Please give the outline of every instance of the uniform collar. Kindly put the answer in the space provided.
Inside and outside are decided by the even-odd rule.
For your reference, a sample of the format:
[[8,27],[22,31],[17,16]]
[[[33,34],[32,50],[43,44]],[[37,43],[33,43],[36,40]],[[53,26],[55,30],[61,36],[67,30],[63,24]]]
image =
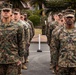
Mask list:
[[8,27],[12,25],[13,22],[11,21],[9,21],[11,22],[6,24],[2,22],[2,19],[0,22],[0,26],[1,26],[5,27],[4,26]]
[[67,29],[64,23],[64,32],[69,33],[67,32],[71,33],[75,31],[76,33],[76,26],[74,24],[74,28],[70,29]]

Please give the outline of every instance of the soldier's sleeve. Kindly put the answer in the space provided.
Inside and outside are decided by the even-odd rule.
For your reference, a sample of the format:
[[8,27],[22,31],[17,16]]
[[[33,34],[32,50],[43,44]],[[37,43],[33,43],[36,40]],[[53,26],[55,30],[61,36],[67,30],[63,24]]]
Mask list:
[[58,44],[60,44],[59,40],[57,36],[52,34],[51,42],[50,46],[51,52],[51,64],[52,62],[53,66],[56,66],[58,64],[58,60],[59,50],[60,45]]
[[32,31],[33,35],[32,38],[35,34],[35,32],[33,23],[31,22]]
[[45,28],[46,32],[45,30],[45,33],[47,37],[48,35],[49,24],[48,22]]
[[25,39],[26,43],[28,40],[27,41],[28,37],[28,29],[25,25],[24,29]]
[[20,57],[23,57],[25,52],[24,47],[23,43],[24,45],[24,28],[22,26],[18,26],[17,39],[18,43],[17,41],[18,45],[18,52]]
[[51,24],[48,29],[48,36],[47,34],[48,41],[49,46],[51,42],[51,37],[53,29],[53,26]]

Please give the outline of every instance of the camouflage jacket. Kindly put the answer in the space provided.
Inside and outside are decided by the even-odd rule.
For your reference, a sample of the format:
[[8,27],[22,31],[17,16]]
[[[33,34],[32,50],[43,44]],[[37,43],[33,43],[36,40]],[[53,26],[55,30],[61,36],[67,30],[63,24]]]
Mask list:
[[[16,23],[21,26],[22,26],[24,30],[23,38],[24,42],[23,40],[24,50],[26,46],[26,45],[28,42],[28,28],[25,22],[25,21],[20,20],[16,22],[14,20],[14,23]],[[25,49],[25,51],[26,51],[26,50]]]
[[33,23],[29,20],[25,21],[30,25],[28,25],[30,29],[30,41],[31,41],[35,33],[34,28],[34,27]]
[[63,67],[76,67],[76,27],[73,29],[69,30],[65,28],[65,26],[61,28],[60,28],[52,38],[50,47],[51,49],[51,57],[52,61],[51,59],[53,65],[55,66],[56,65]]
[[60,26],[56,26],[56,27],[52,32],[53,35],[55,35],[60,28],[61,30],[61,28],[65,26],[63,25],[58,25]]
[[21,58],[22,57],[24,56],[24,52],[23,43],[23,28],[21,26],[14,24],[16,23],[10,22],[9,24],[5,24],[1,22],[0,23],[0,64],[9,64],[18,62]]
[[25,22],[26,21],[22,21],[20,20],[19,24],[20,22],[23,26],[24,30],[24,37],[25,45],[28,41],[27,42],[28,38],[28,28]]
[[32,31],[31,25],[27,22],[29,21],[25,21],[25,22],[28,27],[28,42],[30,43],[31,40],[29,40],[33,37],[31,35],[33,34]]
[[47,34],[48,44],[50,45],[52,32],[56,27],[57,25],[58,27],[58,22],[54,21],[55,22],[52,22],[49,26]]
[[32,36],[31,34],[32,39],[35,34],[34,26],[33,23],[29,20],[26,21],[31,25],[31,30]]

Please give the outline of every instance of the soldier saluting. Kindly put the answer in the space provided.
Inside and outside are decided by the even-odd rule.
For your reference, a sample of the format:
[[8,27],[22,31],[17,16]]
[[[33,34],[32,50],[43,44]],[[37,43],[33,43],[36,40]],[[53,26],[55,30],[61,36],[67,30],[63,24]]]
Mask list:
[[51,45],[50,46],[52,51],[50,52],[52,52],[51,55],[52,59],[52,63],[55,68],[55,71],[56,75],[76,75],[76,34],[75,19],[75,11],[71,9],[66,9],[64,13],[64,17],[65,23],[63,27],[58,30],[57,31],[55,35],[51,34],[53,35],[51,42]]
[[6,4],[2,5],[4,6],[2,10],[1,11],[1,15],[0,30],[0,75],[18,75],[18,65],[22,64],[21,63],[20,59],[22,59],[20,58],[24,56],[24,54],[23,41],[22,37],[23,39],[23,31],[24,31],[22,27],[18,25],[15,25],[11,20],[12,11],[11,6],[10,4]]

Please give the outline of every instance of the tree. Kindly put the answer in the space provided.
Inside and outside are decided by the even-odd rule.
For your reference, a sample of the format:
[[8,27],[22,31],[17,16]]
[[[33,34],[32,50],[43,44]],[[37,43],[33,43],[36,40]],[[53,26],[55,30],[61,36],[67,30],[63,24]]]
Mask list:
[[60,11],[64,9],[67,9],[69,7],[69,3],[67,2],[65,1],[67,0],[49,0],[46,5],[47,10],[50,11],[55,11],[53,12],[58,11]]
[[37,5],[35,4],[39,5],[39,9],[42,9],[42,4],[45,4],[46,2],[46,0],[30,0],[31,5]]
[[65,0],[67,4],[68,3],[69,4],[69,8],[76,9],[76,0]]
[[[26,5],[28,4],[26,3],[28,0],[7,0],[5,2],[11,3],[13,5],[13,8],[20,8],[21,9],[23,8],[23,5],[21,4],[24,3]],[[22,2],[22,3],[21,2]]]
[[[30,0],[31,5],[38,5],[40,11],[41,10],[43,9],[42,4],[46,5],[44,4],[46,4],[46,0]],[[41,13],[42,15],[42,12]]]

